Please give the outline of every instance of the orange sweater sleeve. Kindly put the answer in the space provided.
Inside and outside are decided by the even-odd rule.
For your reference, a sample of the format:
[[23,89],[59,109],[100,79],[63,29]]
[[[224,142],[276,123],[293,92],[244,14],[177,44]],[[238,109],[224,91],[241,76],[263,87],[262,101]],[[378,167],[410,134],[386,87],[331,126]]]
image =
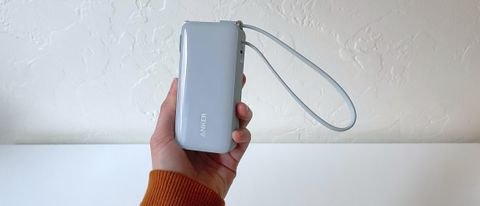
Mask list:
[[193,205],[204,206],[224,206],[224,201],[217,193],[206,186],[188,177],[176,172],[160,170],[151,170],[149,177],[149,181],[146,193],[140,206],[189,206]]

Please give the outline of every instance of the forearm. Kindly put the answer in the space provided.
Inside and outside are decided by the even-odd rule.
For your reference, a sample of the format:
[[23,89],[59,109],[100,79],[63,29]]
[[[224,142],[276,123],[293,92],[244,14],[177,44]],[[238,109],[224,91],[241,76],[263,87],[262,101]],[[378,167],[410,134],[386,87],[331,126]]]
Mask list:
[[165,205],[172,206],[184,206],[197,205],[201,206],[205,205],[212,206],[223,206],[225,201],[214,191],[202,184],[188,177],[176,172],[160,170],[152,170],[150,173],[148,187],[141,206],[161,206]]

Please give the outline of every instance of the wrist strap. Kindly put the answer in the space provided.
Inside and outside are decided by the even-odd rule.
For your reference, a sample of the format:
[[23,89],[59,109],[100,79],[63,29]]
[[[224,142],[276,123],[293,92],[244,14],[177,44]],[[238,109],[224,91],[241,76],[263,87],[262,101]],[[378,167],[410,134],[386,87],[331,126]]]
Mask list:
[[258,32],[266,36],[278,44],[316,71],[328,81],[341,95],[347,104],[349,109],[351,112],[351,121],[347,126],[343,127],[338,127],[331,124],[319,116],[308,107],[291,89],[280,76],[272,66],[267,59],[259,49],[252,44],[248,42],[243,43],[248,46],[258,53],[268,67],[296,102],[311,116],[320,123],[326,127],[332,130],[337,131],[345,131],[353,127],[356,122],[357,116],[356,110],[354,105],[350,98],[343,88],[329,75],[323,70],[315,64],[298,52],[279,39],[268,32],[264,30],[254,26],[246,24],[241,24],[241,27],[253,30]]

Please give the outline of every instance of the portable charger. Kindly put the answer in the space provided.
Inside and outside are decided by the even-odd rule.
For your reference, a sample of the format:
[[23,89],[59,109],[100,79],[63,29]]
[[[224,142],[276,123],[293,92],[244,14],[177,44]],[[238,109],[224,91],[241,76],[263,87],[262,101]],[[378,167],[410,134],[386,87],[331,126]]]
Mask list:
[[[318,66],[289,46],[271,34],[255,26],[244,24],[240,21],[200,22],[194,21],[186,21],[182,28],[180,38],[180,60],[175,129],[176,140],[184,149],[207,152],[220,153],[225,153],[231,150],[235,145],[231,137],[232,131],[238,128],[239,124],[235,112],[235,106],[241,99],[241,95],[245,49],[245,45],[250,47],[260,56],[271,71],[294,100],[312,117],[327,128],[336,131],[346,131],[353,127],[357,119],[357,115],[354,105],[347,93],[334,79]],[[260,50],[252,44],[246,41],[243,28],[253,30],[262,34],[269,38],[306,64],[327,80],[339,93],[345,101],[352,115],[351,121],[346,127],[337,127],[324,120],[309,108],[290,88],[275,70]]]
[[226,153],[235,146],[231,137],[232,131],[238,128],[239,124],[235,112],[235,106],[241,99],[241,95],[243,72],[244,48],[245,34],[238,24],[230,21],[212,22],[202,22],[186,21],[183,26],[180,38],[180,62],[175,130],[177,142],[185,149],[218,153]]

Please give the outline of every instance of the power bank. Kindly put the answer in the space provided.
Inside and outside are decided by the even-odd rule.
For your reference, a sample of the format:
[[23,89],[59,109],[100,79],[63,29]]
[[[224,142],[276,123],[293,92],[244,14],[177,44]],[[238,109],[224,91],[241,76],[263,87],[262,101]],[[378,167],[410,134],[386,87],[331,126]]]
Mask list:
[[239,125],[235,110],[235,106],[241,99],[244,53],[245,34],[239,23],[233,21],[205,22],[186,21],[182,28],[180,38],[180,58],[175,130],[176,140],[184,149],[191,150],[218,153],[225,153],[231,150],[235,145],[231,138],[232,133]]

